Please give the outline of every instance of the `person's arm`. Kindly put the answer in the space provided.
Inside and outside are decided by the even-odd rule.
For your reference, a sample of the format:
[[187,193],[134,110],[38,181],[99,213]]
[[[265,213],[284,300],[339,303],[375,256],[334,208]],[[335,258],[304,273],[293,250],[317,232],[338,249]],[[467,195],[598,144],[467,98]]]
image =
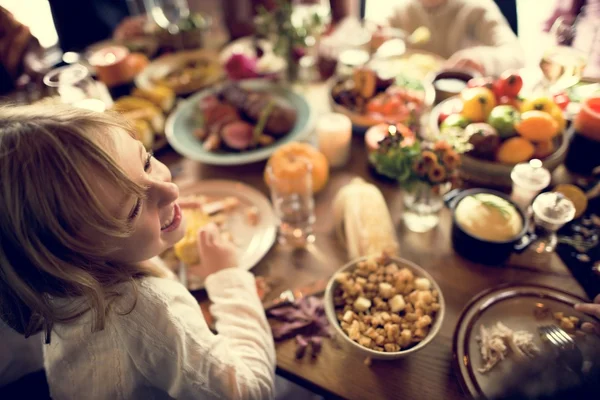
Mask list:
[[227,269],[210,276],[205,285],[214,304],[211,310],[217,321],[217,336],[210,331],[194,298],[179,283],[159,278],[148,278],[141,282],[135,307],[131,313],[118,317],[117,332],[123,342],[127,344],[131,358],[140,373],[155,387],[168,393],[170,397],[180,399],[197,399],[206,395],[217,398],[236,399],[270,399],[273,395],[275,360],[274,344],[265,314],[257,295],[254,278],[249,272],[236,269]]
[[[598,320],[600,320],[600,294],[594,299],[593,303],[585,304],[579,304],[575,306],[576,310],[590,315],[594,317]],[[598,335],[600,335],[600,324],[587,322],[583,324],[582,328],[589,333],[595,332]]]
[[130,350],[130,356],[140,372],[148,381],[174,398],[181,399],[196,399],[205,394],[213,397],[231,399],[268,399],[273,397],[274,373],[276,360],[272,334],[261,302],[258,296],[254,277],[250,272],[231,267],[235,264],[235,253],[232,246],[220,239],[217,228],[210,224],[199,233],[199,249],[203,261],[197,272],[207,274],[206,289],[213,304],[211,311],[216,321],[217,335],[213,334],[209,329],[198,304],[188,291],[178,283],[160,278],[148,278],[141,282],[137,302],[132,312],[124,316],[117,327],[119,334]]
[[24,68],[24,60],[26,53],[32,49],[37,42],[30,32],[29,28],[17,21],[9,11],[0,6],[0,62],[13,81],[17,79],[23,72]]
[[487,75],[499,75],[506,70],[522,68],[525,64],[523,50],[516,36],[495,3],[490,0],[482,0],[472,11],[468,18],[468,23],[473,26],[472,35],[482,45],[458,51],[449,59],[449,64],[459,64],[464,60],[478,65],[483,73]]

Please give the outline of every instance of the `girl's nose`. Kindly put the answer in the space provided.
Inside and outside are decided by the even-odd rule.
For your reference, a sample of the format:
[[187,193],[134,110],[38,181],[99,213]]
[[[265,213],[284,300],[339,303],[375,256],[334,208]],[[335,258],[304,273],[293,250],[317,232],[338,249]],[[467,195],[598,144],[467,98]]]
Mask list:
[[159,162],[156,167],[153,188],[153,194],[157,200],[158,206],[160,207],[168,205],[176,200],[179,196],[179,189],[177,185],[171,182],[171,174],[168,168],[163,164]]

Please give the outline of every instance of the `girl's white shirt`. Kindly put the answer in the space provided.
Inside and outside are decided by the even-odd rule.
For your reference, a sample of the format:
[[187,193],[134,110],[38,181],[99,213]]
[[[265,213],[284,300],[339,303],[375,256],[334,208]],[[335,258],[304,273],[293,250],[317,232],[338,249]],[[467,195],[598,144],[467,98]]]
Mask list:
[[[117,288],[122,294],[111,309],[104,330],[92,334],[90,312],[73,324],[57,325],[53,329],[50,344],[44,346],[44,362],[52,397],[57,400],[83,398],[104,399],[269,399],[273,397],[275,358],[274,344],[270,328],[256,290],[255,279],[251,273],[237,269],[227,269],[211,275],[206,281],[206,289],[212,302],[211,313],[215,318],[218,335],[211,332],[194,297],[179,283],[170,279],[144,278],[134,284],[122,284]],[[136,296],[135,307],[129,312]]]

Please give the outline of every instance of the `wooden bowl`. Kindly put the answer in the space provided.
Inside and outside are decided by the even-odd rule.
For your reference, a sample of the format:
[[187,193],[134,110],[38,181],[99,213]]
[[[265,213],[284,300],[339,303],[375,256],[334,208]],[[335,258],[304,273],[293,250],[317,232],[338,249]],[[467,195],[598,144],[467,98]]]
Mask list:
[[[463,153],[460,171],[461,177],[466,181],[476,185],[485,187],[506,188],[512,187],[512,181],[510,175],[514,165],[504,164],[485,160],[473,157]],[[556,151],[542,160],[543,166],[551,172],[564,162],[572,133],[572,128],[568,128],[562,135],[558,135],[555,139]],[[443,101],[434,107],[430,114],[428,127],[430,137],[440,137],[441,134],[438,123],[439,116],[445,105],[449,102],[458,100],[456,96]]]
[[[376,119],[364,114],[360,114],[353,111],[336,102],[332,94],[333,86],[339,81],[335,79],[331,81],[328,91],[330,106],[334,112],[343,114],[349,117],[352,123],[354,132],[364,134],[371,127],[385,122],[380,119]],[[433,106],[436,95],[433,85],[427,81],[421,81],[424,89],[424,109],[425,111]],[[392,121],[396,123],[404,123],[407,121]]]

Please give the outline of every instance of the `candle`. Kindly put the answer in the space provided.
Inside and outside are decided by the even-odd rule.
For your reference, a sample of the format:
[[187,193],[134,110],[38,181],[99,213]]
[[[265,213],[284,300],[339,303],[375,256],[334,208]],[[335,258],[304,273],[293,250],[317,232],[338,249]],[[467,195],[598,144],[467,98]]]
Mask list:
[[89,57],[89,64],[95,68],[97,77],[109,87],[117,85],[125,82],[131,78],[130,67],[127,62],[130,53],[128,49],[122,46],[107,46],[96,51]]
[[370,127],[365,134],[365,144],[369,153],[376,151],[379,147],[379,142],[391,134],[393,135],[397,134],[403,137],[401,144],[402,147],[414,144],[416,138],[414,133],[406,126],[398,123],[394,125],[386,124],[380,124]]
[[352,132],[352,124],[349,118],[345,115],[337,113],[330,113],[322,116],[318,119],[316,127],[316,132],[319,150],[325,155],[331,167],[339,167],[344,165],[348,160],[350,152]]

